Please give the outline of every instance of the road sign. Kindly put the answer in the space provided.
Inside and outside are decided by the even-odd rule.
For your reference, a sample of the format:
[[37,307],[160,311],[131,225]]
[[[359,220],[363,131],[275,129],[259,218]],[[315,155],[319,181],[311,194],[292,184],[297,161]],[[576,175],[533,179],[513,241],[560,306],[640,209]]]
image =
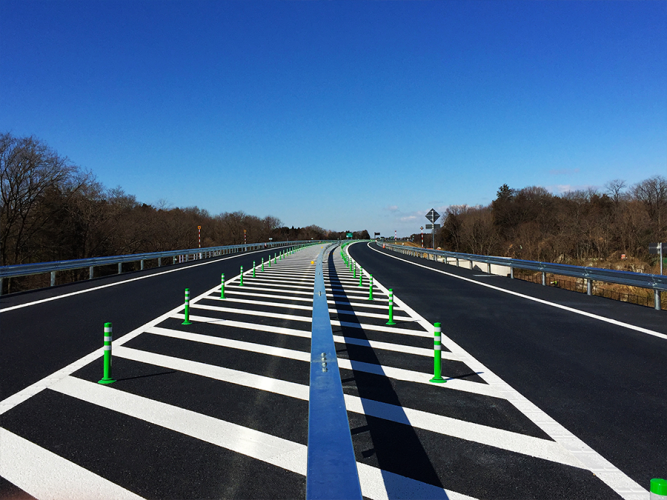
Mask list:
[[380,236],[381,233],[379,232],[375,232],[374,235],[376,236]]
[[349,232],[346,235],[347,238],[353,238],[353,233]]
[[442,226],[439,224],[426,224],[426,229],[438,229]]
[[433,223],[437,220],[438,220],[440,216],[433,208],[426,214],[426,218],[432,222]]
[[649,253],[652,254],[660,254],[660,247],[662,247],[662,254],[665,255],[667,254],[667,243],[650,243],[649,246]]

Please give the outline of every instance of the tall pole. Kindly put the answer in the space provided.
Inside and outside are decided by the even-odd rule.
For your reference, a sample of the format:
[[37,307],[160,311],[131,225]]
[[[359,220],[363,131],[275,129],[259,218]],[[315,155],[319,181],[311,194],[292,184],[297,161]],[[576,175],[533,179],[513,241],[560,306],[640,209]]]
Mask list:
[[397,238],[397,233],[395,229],[395,239],[394,239],[396,242]]
[[424,248],[423,230],[423,226],[420,226],[421,236],[421,247]]
[[200,249],[201,247],[201,226],[198,226],[198,245]]

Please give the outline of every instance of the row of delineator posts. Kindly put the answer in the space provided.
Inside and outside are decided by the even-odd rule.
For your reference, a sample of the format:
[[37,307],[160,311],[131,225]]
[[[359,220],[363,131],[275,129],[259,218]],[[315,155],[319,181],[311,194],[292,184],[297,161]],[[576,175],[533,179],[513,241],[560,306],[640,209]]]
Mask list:
[[[104,325],[103,369],[103,378],[98,381],[101,384],[110,384],[116,381],[112,376],[112,323],[107,321]],[[266,263],[267,267],[271,267],[273,262],[274,266],[278,260],[281,260],[301,249],[306,247],[306,245],[287,250],[283,250],[274,254],[273,258],[269,257]],[[184,318],[183,325],[190,325],[189,315],[190,303],[190,292],[188,288],[185,289],[184,312]],[[256,266],[255,260],[253,263],[252,276],[256,278],[256,268],[260,267],[262,272],[265,270],[265,262],[263,257],[262,257],[260,266]],[[221,299],[224,299],[225,283],[224,272],[221,276]],[[243,266],[240,266],[240,281],[239,286],[243,286]]]
[[[441,323],[434,323],[434,375],[429,381],[433,383],[444,383],[447,381],[442,377],[441,364],[441,351],[442,347],[441,340]],[[650,500],[667,500],[667,480],[663,479],[655,478],[650,480]],[[393,320],[393,289],[388,289],[388,322],[385,324],[390,326],[396,324]],[[347,256],[345,252],[341,249],[341,256],[355,279],[357,275],[357,263]],[[369,273],[369,300],[373,300],[372,294],[373,278]],[[359,286],[362,286],[363,269],[359,264]]]

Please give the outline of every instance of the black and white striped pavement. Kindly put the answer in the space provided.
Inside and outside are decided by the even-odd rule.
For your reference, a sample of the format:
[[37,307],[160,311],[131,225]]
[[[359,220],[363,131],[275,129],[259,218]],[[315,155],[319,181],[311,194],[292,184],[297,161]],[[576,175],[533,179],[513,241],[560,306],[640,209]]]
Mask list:
[[[305,498],[310,345],[313,285],[316,257],[323,247],[309,247],[255,272],[246,271],[242,287],[237,276],[226,283],[224,300],[218,286],[190,300],[190,325],[183,325],[183,305],[164,314],[113,342],[113,375],[117,382],[107,386],[98,384],[102,370],[100,349],[2,402],[0,428],[0,476],[17,487],[15,497],[79,499],[112,498]],[[325,263],[325,280],[334,336],[362,491],[365,498],[452,498],[643,498],[640,488],[610,464],[443,335],[443,374],[446,384],[432,384],[433,327],[396,297],[393,326],[387,326],[387,290],[376,281],[373,301],[368,301],[368,276],[359,287],[335,249]]]
[[361,288],[338,254],[334,252],[328,263],[330,293],[332,298],[332,322],[353,442],[360,473],[362,464],[383,470],[383,485],[389,498],[454,498],[646,499],[649,493],[512,388],[449,338],[443,329],[442,372],[448,382],[441,384],[429,383],[433,373],[433,327],[394,294],[394,326],[387,326],[387,289],[375,280],[374,301],[368,301],[368,275],[365,271]]

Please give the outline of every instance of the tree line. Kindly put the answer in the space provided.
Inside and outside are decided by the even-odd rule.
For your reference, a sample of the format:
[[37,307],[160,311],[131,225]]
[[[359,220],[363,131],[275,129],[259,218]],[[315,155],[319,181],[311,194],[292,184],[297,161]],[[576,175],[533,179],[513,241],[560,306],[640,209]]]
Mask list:
[[648,254],[649,243],[667,241],[667,178],[657,175],[631,186],[621,179],[607,182],[603,190],[594,189],[578,190],[555,196],[542,187],[511,188],[506,184],[500,187],[494,200],[487,206],[452,206],[447,209],[442,227],[436,234],[436,245],[446,250],[476,254],[504,256],[521,259],[563,263],[580,263],[591,260],[620,259],[622,253],[654,265],[659,257]]
[[[345,238],[345,232],[334,232],[315,225],[297,228],[284,226],[281,220],[273,216],[259,217],[238,211],[213,215],[199,207],[173,208],[161,201],[155,206],[139,202],[134,195],[125,193],[120,187],[109,189],[96,180],[92,172],[83,170],[35,137],[18,137],[5,133],[0,135],[0,178],[1,182],[0,219],[0,243],[1,265],[6,265],[195,248],[199,245],[197,226],[202,226],[201,247],[208,247],[244,243],[244,229],[246,243],[273,241]],[[355,238],[369,237],[367,231],[356,231]]]

